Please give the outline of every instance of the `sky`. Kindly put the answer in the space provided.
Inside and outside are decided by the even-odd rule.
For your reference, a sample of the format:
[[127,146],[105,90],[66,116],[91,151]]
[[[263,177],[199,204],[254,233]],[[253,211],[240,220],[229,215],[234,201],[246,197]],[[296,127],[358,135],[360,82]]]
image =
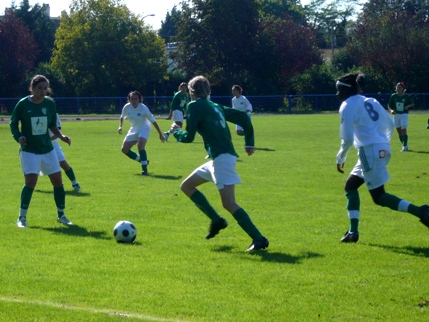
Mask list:
[[[161,21],[165,19],[168,10],[170,12],[174,5],[179,5],[180,0],[121,0],[134,14],[139,14],[143,16],[151,14],[155,14],[155,16],[149,16],[145,18],[145,24],[150,25],[156,30],[161,27]],[[30,0],[29,3],[31,7],[38,3],[40,6],[44,3],[49,4],[50,8],[50,15],[54,17],[56,16],[60,16],[62,11],[65,10],[69,13],[69,6],[72,1],[70,0]],[[0,0],[0,15],[3,15],[6,8],[11,6],[13,0]],[[22,1],[20,0],[15,0],[14,2],[17,7]]]

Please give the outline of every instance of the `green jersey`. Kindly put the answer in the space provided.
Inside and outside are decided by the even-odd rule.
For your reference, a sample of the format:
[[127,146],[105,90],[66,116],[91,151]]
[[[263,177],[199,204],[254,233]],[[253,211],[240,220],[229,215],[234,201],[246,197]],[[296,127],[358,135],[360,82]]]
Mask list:
[[391,96],[388,103],[388,106],[398,114],[408,114],[408,110],[405,110],[405,106],[409,105],[414,103],[412,97],[405,93],[401,96],[400,96],[396,93],[395,93],[391,95]]
[[194,140],[196,133],[200,134],[203,138],[207,150],[211,158],[214,159],[221,154],[228,153],[232,155],[238,156],[232,143],[231,136],[227,121],[239,125],[243,128],[245,136],[245,146],[254,147],[254,133],[252,124],[250,119],[246,113],[242,111],[222,106],[207,99],[197,99],[188,103],[186,111],[187,119],[186,126],[186,130],[177,129],[174,133],[175,138],[180,142],[186,143],[190,143]]
[[[24,151],[37,154],[45,154],[54,149],[48,131],[48,129],[56,127],[56,112],[57,114],[55,103],[51,98],[45,98],[40,104],[36,104],[30,101],[29,97],[25,97],[18,102],[13,111],[9,124],[13,138],[18,142],[20,137],[24,136],[26,139],[26,146],[21,146],[21,150]],[[21,123],[21,129],[19,129],[19,123]]]
[[179,90],[174,96],[170,106],[170,110],[174,111],[175,110],[183,111],[185,109],[187,101],[188,96],[187,98],[186,92],[185,94],[182,94]]

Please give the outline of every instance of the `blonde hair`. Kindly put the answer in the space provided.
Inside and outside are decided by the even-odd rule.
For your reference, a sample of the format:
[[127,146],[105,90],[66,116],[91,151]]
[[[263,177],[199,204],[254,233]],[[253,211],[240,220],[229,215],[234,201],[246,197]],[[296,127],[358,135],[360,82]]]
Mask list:
[[190,94],[196,98],[207,98],[211,91],[210,84],[208,80],[208,79],[201,75],[200,75],[193,78],[189,81],[188,86]]

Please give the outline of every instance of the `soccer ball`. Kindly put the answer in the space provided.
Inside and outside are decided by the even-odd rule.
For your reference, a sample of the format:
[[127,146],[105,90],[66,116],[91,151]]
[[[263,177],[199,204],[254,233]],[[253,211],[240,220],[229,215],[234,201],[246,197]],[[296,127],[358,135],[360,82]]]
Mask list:
[[132,243],[135,241],[137,234],[137,230],[134,224],[128,221],[119,221],[115,226],[113,230],[113,234],[117,242],[128,243]]

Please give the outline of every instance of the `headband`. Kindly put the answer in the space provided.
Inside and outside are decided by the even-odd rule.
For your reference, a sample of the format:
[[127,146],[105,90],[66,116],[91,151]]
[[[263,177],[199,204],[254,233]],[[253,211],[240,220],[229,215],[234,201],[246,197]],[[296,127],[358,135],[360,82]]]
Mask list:
[[336,86],[340,86],[338,85],[345,86],[351,88],[352,86],[352,85],[345,83],[341,81],[337,81],[336,84]]

